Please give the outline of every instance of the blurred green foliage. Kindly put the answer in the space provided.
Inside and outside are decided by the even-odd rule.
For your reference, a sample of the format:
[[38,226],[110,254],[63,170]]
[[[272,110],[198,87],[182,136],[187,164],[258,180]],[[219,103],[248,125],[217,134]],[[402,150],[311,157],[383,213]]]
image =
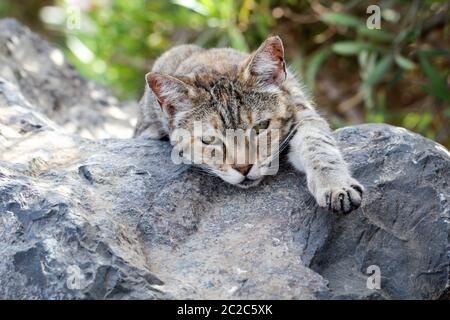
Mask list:
[[[269,1],[262,1],[257,6],[259,15],[252,11],[254,1],[215,1],[211,0],[171,1],[140,1],[119,0],[115,1],[90,1],[82,12],[80,29],[65,31],[70,39],[77,38],[93,53],[93,59],[80,64],[75,55],[73,60],[83,74],[107,84],[122,98],[135,98],[142,92],[143,76],[149,70],[154,59],[173,45],[192,42],[202,46],[230,46],[244,51],[254,47],[267,36],[271,19]],[[62,2],[58,3],[66,10],[73,7],[73,3]],[[242,31],[250,28],[250,23],[255,32],[245,35]],[[76,51],[68,53],[73,55]]]
[[[0,6],[0,15],[15,16],[41,32],[45,31],[52,40],[61,44],[72,62],[84,75],[107,85],[122,99],[137,99],[143,90],[145,73],[149,71],[154,60],[163,52],[172,46],[183,43],[195,43],[205,47],[228,46],[243,50],[254,50],[269,34],[278,34],[284,39],[287,58],[292,68],[304,76],[305,83],[313,92],[318,105],[326,109],[334,126],[365,122],[386,122],[406,127],[450,147],[450,1],[420,1],[384,0],[378,1],[260,0],[173,0],[169,1],[143,0],[65,0],[46,1],[28,0],[22,1],[4,0]],[[375,3],[380,9],[380,29],[369,29],[366,23],[373,13],[366,10]]]

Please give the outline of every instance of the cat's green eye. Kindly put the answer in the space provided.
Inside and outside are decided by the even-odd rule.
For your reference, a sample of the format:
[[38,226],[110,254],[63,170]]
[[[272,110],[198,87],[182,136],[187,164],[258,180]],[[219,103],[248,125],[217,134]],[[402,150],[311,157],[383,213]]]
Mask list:
[[207,145],[213,144],[217,141],[216,137],[212,136],[206,136],[202,137],[202,142]]
[[268,120],[264,120],[266,121],[263,121],[254,126],[254,129],[258,135],[261,131],[262,131],[268,128],[268,127],[270,123],[270,121]]

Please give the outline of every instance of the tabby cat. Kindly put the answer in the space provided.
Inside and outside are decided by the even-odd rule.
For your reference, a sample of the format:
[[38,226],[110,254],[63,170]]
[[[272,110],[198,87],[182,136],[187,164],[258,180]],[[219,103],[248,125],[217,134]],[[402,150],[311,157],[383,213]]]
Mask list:
[[[277,160],[282,147],[289,145],[288,158],[295,168],[306,173],[308,188],[320,206],[337,213],[348,213],[360,206],[364,187],[352,177],[326,122],[315,110],[313,104],[292,72],[286,69],[283,44],[279,36],[271,36],[257,50],[250,54],[227,48],[204,49],[195,45],[180,45],[164,53],[155,63],[151,72],[146,75],[146,90],[140,102],[140,115],[135,131],[135,137],[162,138],[168,136],[175,150],[185,157],[184,152],[202,156],[203,162],[195,165],[216,175],[226,182],[243,188],[256,185],[268,174],[272,163]],[[224,137],[229,130],[239,130],[245,137],[245,143],[233,149]],[[252,144],[261,140],[264,135],[272,147],[275,139],[278,147],[264,153],[250,148]],[[190,133],[190,138],[180,139],[175,133],[181,130]],[[238,156],[249,153],[243,161],[237,161]],[[202,130],[194,130],[194,123],[200,124]],[[212,156],[225,161],[209,161]],[[278,132],[277,140],[272,137],[271,132]]]

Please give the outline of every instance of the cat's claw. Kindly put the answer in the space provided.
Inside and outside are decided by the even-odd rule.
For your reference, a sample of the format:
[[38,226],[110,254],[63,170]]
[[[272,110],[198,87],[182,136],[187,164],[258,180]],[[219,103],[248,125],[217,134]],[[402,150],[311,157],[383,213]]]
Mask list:
[[356,209],[360,207],[364,190],[363,186],[359,184],[356,180],[352,179],[351,180],[339,186],[329,186],[319,189],[317,193],[316,199],[319,206],[327,209],[334,213],[338,213],[347,214]]

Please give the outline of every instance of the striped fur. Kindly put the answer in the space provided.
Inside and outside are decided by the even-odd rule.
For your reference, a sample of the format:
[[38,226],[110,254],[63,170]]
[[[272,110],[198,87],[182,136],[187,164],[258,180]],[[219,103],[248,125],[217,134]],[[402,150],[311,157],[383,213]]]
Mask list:
[[[293,73],[286,69],[283,46],[280,37],[270,37],[251,55],[231,49],[205,49],[192,45],[184,45],[172,48],[157,60],[151,72],[146,75],[147,86],[140,103],[141,113],[135,132],[135,137],[161,138],[169,136],[176,152],[189,150],[189,154],[201,157],[204,161],[198,166],[232,184],[242,187],[256,185],[267,174],[269,165],[277,158],[281,148],[290,144],[289,159],[296,168],[306,173],[309,189],[319,205],[335,212],[347,213],[359,207],[362,200],[363,187],[353,178],[337,147],[327,123],[316,111],[311,100]],[[224,134],[230,130],[243,133],[246,141],[231,152]],[[271,146],[270,152],[266,154],[252,150],[251,146],[262,141],[264,134]],[[190,133],[191,138],[179,140],[175,134],[182,131]],[[257,135],[254,130],[263,124],[268,124],[268,129]],[[220,143],[205,143],[205,136],[209,139],[214,135]],[[195,123],[201,123],[201,134],[194,130]],[[212,158],[224,160],[219,163]],[[275,129],[279,136],[272,135]],[[243,157],[245,162],[237,161]],[[250,157],[256,161],[250,162]]]

